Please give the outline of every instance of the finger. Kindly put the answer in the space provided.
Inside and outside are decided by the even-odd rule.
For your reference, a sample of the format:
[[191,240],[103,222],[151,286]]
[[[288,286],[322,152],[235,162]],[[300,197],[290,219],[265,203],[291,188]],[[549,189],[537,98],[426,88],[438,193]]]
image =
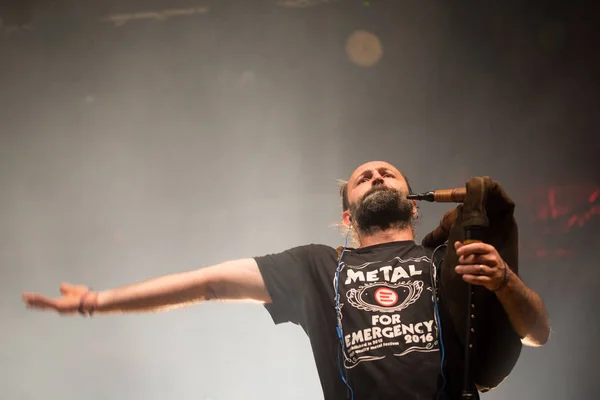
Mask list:
[[23,293],[23,299],[28,307],[34,308],[43,309],[51,308],[57,310],[57,300],[49,298],[42,295],[37,294],[33,293]]
[[464,255],[475,254],[482,254],[491,253],[495,251],[494,247],[486,243],[480,242],[476,242],[474,243],[470,243],[456,248],[456,253],[459,257]]
[[22,293],[22,298],[23,302],[27,303],[31,301],[34,297],[39,296],[39,295],[35,293],[25,292],[26,293]]
[[492,282],[491,278],[487,276],[481,275],[463,275],[462,277],[465,282],[475,285],[482,286],[489,284]]
[[476,275],[480,276],[485,275],[491,275],[494,269],[485,265],[479,264],[477,265],[459,265],[455,267],[456,273],[463,275]]
[[465,245],[463,244],[459,241],[456,241],[454,244],[455,250],[457,250]]
[[460,264],[480,264],[489,265],[493,266],[497,264],[496,260],[493,255],[489,254],[472,254],[460,256],[458,260]]
[[67,283],[62,283],[60,286],[60,290],[61,294],[68,296],[73,295],[80,295],[88,291],[90,289],[86,286],[82,285],[74,285]]
[[62,283],[60,286],[60,293],[64,295],[68,294],[68,293],[73,291],[73,286],[67,283]]

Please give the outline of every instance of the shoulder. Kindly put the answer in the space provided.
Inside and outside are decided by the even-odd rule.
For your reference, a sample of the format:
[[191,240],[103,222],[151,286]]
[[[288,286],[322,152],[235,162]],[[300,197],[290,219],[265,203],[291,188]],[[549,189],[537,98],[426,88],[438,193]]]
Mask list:
[[280,251],[271,253],[255,258],[261,260],[265,258],[274,259],[272,258],[278,259],[282,258],[286,259],[307,260],[313,260],[333,258],[337,258],[337,250],[330,246],[321,244],[310,243],[310,244],[296,246]]
[[[329,246],[317,244],[309,244],[289,248],[285,250],[261,256],[253,257],[265,282],[271,293],[274,287],[286,287],[288,291],[295,287],[305,287],[304,284],[308,282],[309,277],[314,278],[316,272],[325,270],[324,266],[332,266],[335,268],[337,258],[335,249]],[[272,296],[278,297],[272,293]]]
[[322,244],[317,244],[311,243],[313,244],[306,245],[308,251],[315,253],[326,254],[336,254],[336,249],[330,246]]
[[435,248],[428,247],[418,243],[416,244],[415,245],[415,251],[422,252],[422,253],[431,255],[435,249]]
[[303,245],[291,248],[286,251],[289,252],[308,257],[315,258],[326,258],[333,257],[337,258],[337,253],[336,249],[328,245],[311,243],[309,244]]

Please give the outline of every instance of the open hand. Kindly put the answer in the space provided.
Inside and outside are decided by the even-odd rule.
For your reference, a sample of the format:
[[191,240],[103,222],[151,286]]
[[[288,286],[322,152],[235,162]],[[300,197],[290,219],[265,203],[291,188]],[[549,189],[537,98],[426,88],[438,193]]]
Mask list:
[[35,293],[23,293],[22,298],[29,308],[44,310],[53,310],[62,315],[78,313],[82,297],[90,291],[88,287],[80,285],[71,285],[63,282],[60,286],[61,297],[51,298]]
[[471,284],[483,286],[489,290],[495,291],[505,286],[509,272],[508,267],[495,248],[488,244],[480,242],[467,244],[463,244],[457,241],[455,247],[458,258],[459,265],[456,266],[455,270],[457,274],[461,275],[464,281]]

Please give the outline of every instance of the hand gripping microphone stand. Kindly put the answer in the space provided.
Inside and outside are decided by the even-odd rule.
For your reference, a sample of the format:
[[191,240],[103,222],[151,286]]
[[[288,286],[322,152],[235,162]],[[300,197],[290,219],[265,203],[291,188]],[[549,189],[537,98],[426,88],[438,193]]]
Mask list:
[[[465,370],[463,383],[462,400],[470,400],[474,399],[476,394],[471,390],[472,384],[472,374],[471,370],[472,366],[474,344],[472,340],[471,333],[475,331],[472,325],[472,321],[475,317],[475,305],[473,302],[473,288],[471,284],[467,284],[467,309],[465,347]],[[408,195],[407,198],[411,200],[415,200],[433,202],[450,202],[461,203],[465,198],[467,193],[466,188],[457,188],[455,189],[436,190],[423,193]],[[464,244],[481,242],[483,238],[483,227],[479,226],[464,226]]]

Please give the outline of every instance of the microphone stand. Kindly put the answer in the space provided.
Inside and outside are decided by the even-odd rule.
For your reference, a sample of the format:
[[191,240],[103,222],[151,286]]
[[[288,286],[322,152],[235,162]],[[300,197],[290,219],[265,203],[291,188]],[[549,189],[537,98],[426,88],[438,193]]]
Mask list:
[[[472,368],[474,349],[474,339],[472,334],[475,330],[472,325],[476,316],[476,312],[475,305],[473,301],[474,290],[473,285],[467,284],[467,309],[464,357],[465,366],[463,384],[463,390],[461,396],[461,400],[472,400],[476,398],[476,390],[472,391]],[[450,189],[438,190],[421,193],[410,194],[406,197],[411,200],[434,202],[453,202],[458,203],[463,201],[466,196],[466,188]],[[483,241],[483,227],[479,226],[468,226],[463,228],[465,237],[464,244],[474,243]]]
[[[472,335],[476,330],[472,327],[476,314],[475,305],[473,301],[474,289],[472,284],[467,284],[467,306],[466,327],[465,340],[464,359],[465,365],[463,385],[463,389],[461,397],[462,400],[471,400],[476,398],[476,393],[472,389],[472,364],[475,344]],[[465,237],[464,244],[482,242],[483,236],[483,228],[479,226],[469,226],[464,228]]]

